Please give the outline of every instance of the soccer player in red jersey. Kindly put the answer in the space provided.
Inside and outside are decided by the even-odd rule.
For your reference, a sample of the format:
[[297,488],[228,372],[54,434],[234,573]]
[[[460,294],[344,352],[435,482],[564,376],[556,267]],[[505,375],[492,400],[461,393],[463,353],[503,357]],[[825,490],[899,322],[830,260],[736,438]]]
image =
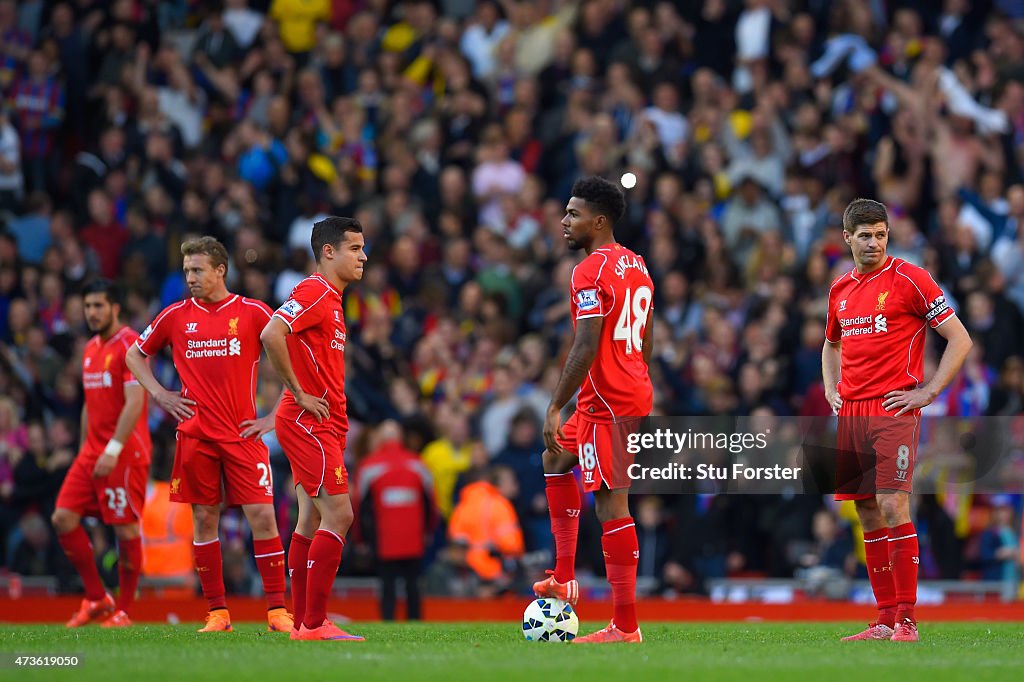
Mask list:
[[358,221],[343,217],[329,217],[314,224],[310,242],[317,265],[316,272],[299,283],[263,330],[261,340],[286,389],[276,419],[277,437],[291,465],[298,501],[298,519],[288,555],[296,626],[291,639],[356,641],[364,639],[342,631],[326,617],[328,598],[341,561],[345,535],[354,520],[343,453],[348,426],[344,389],[346,330],[343,314],[342,292],[348,284],[362,278],[365,260],[363,229]]
[[[127,354],[128,366],[159,406],[178,421],[176,450],[171,482],[171,501],[192,504],[194,528],[193,546],[195,565],[210,610],[201,632],[232,631],[225,595],[221,550],[218,535],[221,502],[241,506],[253,532],[255,560],[262,579],[268,607],[268,631],[290,631],[294,623],[285,608],[285,558],[274,515],[272,479],[268,448],[260,438],[274,428],[273,412],[258,420],[255,401],[258,365],[262,349],[258,336],[272,313],[264,303],[228,292],[225,284],[229,260],[225,247],[213,237],[202,237],[182,244],[183,268],[191,297],[167,307],[158,315]],[[169,391],[159,383],[145,359],[169,345],[183,387],[180,392]]]
[[[573,640],[578,643],[642,642],[635,611],[635,585],[639,552],[635,526],[629,511],[625,437],[653,407],[653,391],[647,366],[651,353],[653,284],[643,258],[615,242],[613,228],[625,211],[624,197],[617,186],[601,178],[593,177],[576,181],[562,221],[563,234],[571,250],[584,249],[587,256],[573,271],[570,296],[576,335],[545,418],[543,460],[551,523],[556,545],[556,566],[550,577],[533,585],[537,597],[555,597],[575,604],[579,595],[574,566],[581,502],[572,468],[581,465],[585,492],[594,492],[595,509],[603,529],[602,544],[608,579],[612,589],[614,613],[612,623],[601,631]],[[579,388],[575,413],[561,426],[561,410]]]
[[[125,354],[139,336],[120,322],[120,291],[112,282],[100,279],[87,284],[83,292],[86,323],[96,335],[90,339],[83,353],[82,374],[85,404],[81,417],[82,445],[61,486],[52,519],[60,544],[82,578],[87,593],[79,610],[67,623],[67,627],[79,627],[99,620],[104,627],[122,627],[131,625],[128,614],[134,599],[142,564],[142,551],[139,525],[144,504],[151,452],[151,444],[146,417],[146,395],[125,365]],[[83,516],[93,516],[114,527],[118,542],[119,593],[116,604],[105,590],[96,566],[92,545],[80,522]]]
[[[867,568],[880,615],[864,631],[843,640],[918,641],[915,611],[919,559],[917,536],[908,505],[919,434],[920,412],[952,381],[973,345],[968,334],[928,271],[886,253],[889,230],[886,207],[879,202],[857,198],[846,208],[843,218],[844,239],[850,246],[855,268],[836,279],[829,292],[822,366],[826,398],[839,418],[838,446],[840,461],[852,460],[857,482],[866,478],[867,490],[846,492],[839,486],[835,499],[853,499],[863,528]],[[933,378],[923,385],[924,330],[930,326],[948,342]]]

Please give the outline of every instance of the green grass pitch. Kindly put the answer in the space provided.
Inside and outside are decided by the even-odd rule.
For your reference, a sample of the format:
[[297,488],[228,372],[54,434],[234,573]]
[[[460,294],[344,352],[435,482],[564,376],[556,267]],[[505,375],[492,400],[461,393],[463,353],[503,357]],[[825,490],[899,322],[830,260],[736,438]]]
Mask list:
[[[1024,624],[982,623],[922,624],[922,641],[914,645],[885,642],[839,643],[838,638],[864,626],[856,623],[644,623],[645,644],[585,646],[524,641],[515,624],[352,624],[350,631],[367,636],[368,642],[291,642],[286,635],[264,632],[258,623],[236,623],[234,633],[197,635],[196,624],[173,626],[140,625],[128,630],[104,630],[94,626],[70,631],[61,626],[0,626],[0,680],[152,681],[247,680],[349,680],[356,682],[371,680],[526,680],[577,679],[607,682],[646,680],[778,680],[787,682],[894,679],[900,682],[911,680],[1019,680],[1024,668]],[[77,669],[14,668],[13,654],[80,654],[83,664]],[[604,624],[586,623],[580,632],[589,632]]]

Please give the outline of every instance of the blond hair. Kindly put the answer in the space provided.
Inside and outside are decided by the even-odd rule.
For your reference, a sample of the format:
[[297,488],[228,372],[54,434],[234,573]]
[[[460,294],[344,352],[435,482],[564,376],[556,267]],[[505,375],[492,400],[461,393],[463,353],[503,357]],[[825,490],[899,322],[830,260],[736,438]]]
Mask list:
[[225,246],[221,242],[215,238],[210,236],[204,236],[198,238],[192,239],[183,243],[180,250],[183,257],[193,255],[207,255],[210,259],[214,269],[221,265],[225,267],[225,275],[227,274],[228,266],[228,253]]

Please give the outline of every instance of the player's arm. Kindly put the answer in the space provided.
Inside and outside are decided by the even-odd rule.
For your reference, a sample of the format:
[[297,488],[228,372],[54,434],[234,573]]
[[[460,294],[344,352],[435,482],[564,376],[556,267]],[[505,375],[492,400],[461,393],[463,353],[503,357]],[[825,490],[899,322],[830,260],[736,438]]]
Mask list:
[[260,339],[272,364],[283,382],[284,387],[292,393],[294,399],[299,406],[308,411],[320,422],[329,417],[328,402],[322,398],[308,394],[302,390],[288,354],[286,338],[291,331],[287,323],[275,314],[267,324],[260,335]]
[[925,386],[909,391],[892,391],[886,395],[882,406],[887,410],[899,409],[895,416],[928,406],[949,385],[960,370],[973,345],[970,335],[958,317],[953,314],[935,329],[946,340],[947,344],[933,377]]
[[243,429],[240,435],[243,438],[254,438],[258,439],[275,429],[276,414],[284,396],[284,389],[282,391],[270,412],[261,418],[245,420],[240,425]]
[[126,365],[141,385],[161,408],[180,422],[192,417],[194,413],[190,406],[195,406],[195,401],[181,396],[180,392],[166,390],[155,377],[145,355],[136,343],[131,346],[127,352],[125,358]]
[[145,391],[139,383],[132,382],[124,386],[125,403],[119,415],[114,434],[107,444],[102,456],[97,460],[93,473],[93,477],[103,477],[109,475],[114,468],[124,446],[130,437],[142,413],[145,401]]
[[653,309],[648,312],[642,345],[642,356],[646,365],[650,368],[650,361],[652,354],[653,344],[654,316]]
[[562,451],[557,439],[563,436],[561,429],[561,411],[580,387],[592,365],[597,353],[604,317],[595,315],[578,319],[576,328],[575,337],[557,386],[547,410],[543,434],[546,447],[554,454]]
[[838,391],[838,385],[841,375],[841,341],[834,343],[827,340],[823,344],[822,359],[822,374],[826,399],[836,415],[843,404]]

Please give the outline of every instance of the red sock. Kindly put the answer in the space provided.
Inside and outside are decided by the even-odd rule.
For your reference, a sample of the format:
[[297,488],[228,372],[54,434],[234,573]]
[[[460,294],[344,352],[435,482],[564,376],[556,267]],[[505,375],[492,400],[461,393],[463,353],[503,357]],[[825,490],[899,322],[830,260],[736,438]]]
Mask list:
[[308,569],[307,584],[306,610],[303,621],[308,630],[320,627],[326,618],[327,604],[340,563],[344,542],[340,536],[330,531],[319,529],[315,534],[309,549],[307,564]]
[[893,574],[890,564],[888,536],[889,538],[889,529],[884,528],[873,531],[864,532],[866,563],[870,584],[875,597],[879,614],[877,622],[891,628],[894,627],[896,615],[896,595]]
[[635,632],[638,628],[635,608],[636,594],[636,576],[638,561],[638,543],[633,517],[624,517],[603,523],[602,547],[604,552],[607,578],[612,588],[613,608],[613,621],[618,629],[628,633]]
[[901,622],[908,618],[914,620],[914,607],[916,603],[919,560],[919,547],[917,533],[913,524],[909,522],[888,530],[888,548],[895,587],[895,598],[897,610],[896,621]]
[[577,544],[581,498],[574,475],[570,472],[563,474],[545,474],[546,495],[549,508],[552,533],[554,537],[556,550],[555,580],[562,583],[575,579],[575,555]]
[[303,623],[306,606],[307,580],[307,564],[310,547],[312,540],[295,532],[292,536],[288,557],[289,575],[291,579],[291,588],[293,603],[293,616],[296,627]]
[[86,598],[91,601],[97,601],[103,599],[105,590],[97,568],[92,545],[87,534],[82,526],[78,525],[75,529],[58,537],[59,542],[68,558],[81,577],[85,588]]
[[285,592],[286,588],[285,571],[285,555],[279,535],[268,539],[254,539],[254,552],[256,563],[262,579],[263,586],[267,601],[268,609],[283,608],[285,604]]
[[221,550],[219,539],[203,543],[193,543],[193,547],[195,568],[199,576],[204,596],[207,600],[209,610],[226,609],[225,588],[223,578],[223,570]]
[[118,569],[119,573],[119,590],[116,608],[127,613],[134,602],[142,566],[142,542],[140,536],[133,539],[118,541],[119,551]]

